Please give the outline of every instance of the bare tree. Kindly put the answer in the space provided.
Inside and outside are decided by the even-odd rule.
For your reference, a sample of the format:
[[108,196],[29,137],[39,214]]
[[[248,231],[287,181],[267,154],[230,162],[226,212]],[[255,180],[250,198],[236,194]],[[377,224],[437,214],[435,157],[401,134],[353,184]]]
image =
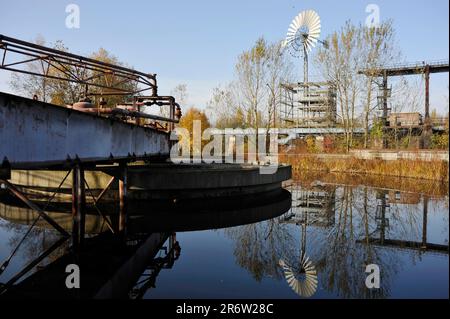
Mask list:
[[[259,38],[250,50],[244,52],[238,57],[238,61],[236,65],[236,73],[237,77],[236,81],[239,88],[236,95],[241,99],[244,109],[249,112],[249,119],[248,119],[250,126],[257,130],[259,123],[259,112],[261,107],[263,107],[263,102],[267,95],[266,85],[265,81],[267,73],[267,66],[268,62],[267,57],[268,52],[267,43],[263,38]],[[258,141],[256,138],[256,145],[258,145]]]
[[281,84],[284,82],[290,82],[292,75],[292,70],[293,68],[291,63],[283,53],[282,42],[270,44],[268,47],[267,54],[268,63],[267,64],[267,77],[266,84],[269,89],[267,103],[267,128],[272,127],[278,127],[276,110],[278,109],[278,104],[280,100],[282,91]]
[[372,113],[377,107],[377,94],[378,86],[376,74],[377,69],[392,63],[392,61],[397,61],[400,57],[400,52],[396,49],[394,39],[395,32],[392,25],[392,21],[390,20],[376,27],[366,27],[360,26],[361,38],[360,36],[361,45],[359,46],[361,49],[362,63],[361,67],[366,71],[365,86],[363,89],[363,104],[364,146],[366,149],[369,145],[369,127]]
[[341,122],[345,132],[345,145],[348,151],[352,144],[356,104],[360,89],[357,80],[357,70],[360,64],[361,58],[358,54],[359,36],[358,29],[349,22],[338,32],[334,32],[329,41],[329,47],[319,49],[316,59],[325,78],[336,86],[340,111]]
[[265,126],[269,128],[277,125],[276,116],[276,110],[280,99],[281,89],[280,84],[290,80],[292,67],[286,54],[283,54],[282,49],[281,42],[269,43],[264,38],[260,38],[256,42],[253,47],[239,55],[235,68],[235,79],[223,88],[215,88],[211,100],[208,104],[208,108],[218,112],[216,123],[222,126],[225,124],[238,125],[255,128]]
[[[51,97],[49,87],[49,79],[35,75],[27,74],[12,73],[11,78],[9,85],[16,93],[22,94],[30,98],[34,96],[37,96],[39,100],[46,102],[50,101]],[[48,74],[50,70],[46,67],[42,61],[37,60],[27,64],[28,71],[38,73]],[[38,36],[34,41],[35,44],[40,45],[45,45],[45,40],[42,36]]]
[[[356,118],[359,114],[359,107],[363,116],[363,123],[365,134],[365,146],[368,146],[370,118],[376,106],[376,95],[374,90],[377,90],[375,70],[395,60],[400,56],[395,46],[394,37],[395,33],[390,20],[375,28],[369,28],[363,25],[356,26],[348,22],[338,31],[332,34],[328,41],[329,47],[319,49],[316,60],[323,75],[326,79],[334,84],[337,90],[341,122],[345,132],[345,144],[347,151],[353,146],[353,133],[357,123]],[[367,76],[358,73],[365,69]]]
[[244,111],[242,107],[239,103],[234,94],[233,85],[229,84],[225,88],[217,87],[213,89],[213,93],[211,99],[207,104],[207,108],[210,118],[214,118],[215,126],[219,128],[243,128],[247,127]]
[[[109,93],[94,86],[89,87],[78,82],[60,80],[55,78],[67,79],[71,78],[77,78],[81,82],[86,78],[95,79],[92,81],[98,85],[108,86],[117,83],[115,87],[124,90],[132,92],[136,91],[137,85],[136,81],[118,82],[116,75],[112,74],[105,75],[82,65],[78,66],[68,66],[55,61],[51,63],[40,60],[27,62],[26,67],[29,71],[43,76],[28,74],[23,74],[13,73],[11,78],[10,85],[15,92],[31,97],[35,95],[42,101],[64,106],[75,102],[89,93],[94,94]],[[107,50],[100,48],[99,50],[91,54],[90,57],[96,60],[117,65],[124,65],[114,56],[110,54]],[[108,102],[112,105],[123,102],[126,98],[122,96],[108,96]],[[52,47],[60,51],[66,52],[69,50],[62,41],[56,41]],[[38,37],[35,41],[36,44],[44,46],[46,41],[41,37]]]

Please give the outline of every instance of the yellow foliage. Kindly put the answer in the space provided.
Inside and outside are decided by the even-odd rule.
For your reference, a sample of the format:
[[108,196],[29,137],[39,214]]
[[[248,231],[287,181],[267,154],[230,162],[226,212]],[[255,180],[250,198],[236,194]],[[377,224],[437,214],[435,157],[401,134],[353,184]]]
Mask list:
[[[204,112],[196,108],[192,107],[193,108],[188,109],[186,113],[182,117],[179,122],[178,127],[184,128],[188,130],[190,135],[191,155],[193,151],[193,143],[194,139],[193,135],[194,129],[194,121],[199,119],[201,126],[201,132],[203,135],[203,131],[211,126],[208,118]],[[206,144],[209,141],[202,141],[202,146]]]

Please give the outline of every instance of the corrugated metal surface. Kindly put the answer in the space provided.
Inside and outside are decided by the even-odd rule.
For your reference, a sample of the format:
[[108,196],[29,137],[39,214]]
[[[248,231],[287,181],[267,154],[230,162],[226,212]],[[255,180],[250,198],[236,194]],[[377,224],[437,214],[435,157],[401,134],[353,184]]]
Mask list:
[[169,137],[167,133],[145,128],[115,120],[100,117],[65,108],[12,95],[0,93],[0,164],[6,157],[12,167],[42,167],[49,163],[56,164],[63,163],[69,158],[74,159],[78,157],[81,161],[100,161],[109,159],[111,155],[115,158],[126,158],[130,156],[143,157],[160,156],[169,156]]

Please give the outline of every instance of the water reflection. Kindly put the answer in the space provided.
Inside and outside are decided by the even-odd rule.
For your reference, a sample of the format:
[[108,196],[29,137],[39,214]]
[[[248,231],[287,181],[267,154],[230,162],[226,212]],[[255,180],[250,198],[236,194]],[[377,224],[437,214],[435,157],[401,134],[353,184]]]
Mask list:
[[[8,298],[27,297],[46,297],[69,298],[140,298],[154,286],[158,275],[162,269],[170,269],[180,256],[181,248],[180,243],[175,240],[177,231],[191,231],[205,229],[215,229],[256,223],[279,216],[291,207],[291,196],[288,191],[280,189],[262,194],[264,197],[249,196],[244,198],[204,200],[200,202],[191,200],[183,200],[168,203],[135,201],[130,206],[131,213],[125,238],[102,231],[100,216],[88,215],[87,232],[88,236],[82,254],[75,254],[67,249],[67,245],[59,245],[57,251],[52,253],[53,258],[45,258],[45,262],[39,261],[40,266],[34,269],[33,273],[16,284],[17,274],[0,289],[0,296]],[[9,201],[0,205],[0,216],[8,222],[0,224],[1,230],[5,233],[11,233],[9,245],[13,253],[18,243],[22,244],[24,234],[28,235],[21,248],[23,264],[36,262],[46,250],[46,246],[38,247],[43,233],[50,233],[49,244],[52,248],[59,236],[46,224],[39,222],[34,212]],[[66,273],[65,266],[74,262],[83,270],[83,278],[88,278],[79,291],[69,290],[64,286]],[[70,229],[71,214],[51,211],[49,214],[65,228]],[[31,232],[27,232],[29,224],[35,226]],[[112,220],[117,219],[115,215],[110,215]]]
[[[448,196],[427,191],[423,193],[390,187],[371,187],[336,183],[325,179],[308,185],[293,182],[286,191],[235,200],[178,201],[167,205],[136,201],[130,204],[132,213],[125,242],[105,232],[101,218],[90,214],[87,230],[89,238],[84,255],[76,258],[68,253],[68,244],[62,245],[38,265],[30,275],[14,286],[6,297],[32,297],[40,295],[74,298],[173,298],[218,297],[237,298],[241,297],[270,298],[360,298],[429,297],[448,298]],[[33,212],[9,202],[0,204],[0,235],[3,244],[0,248],[0,262],[7,258],[36,217]],[[20,255],[0,277],[0,282],[5,282],[26,264],[57,242],[59,236],[40,221],[20,250]],[[65,277],[64,266],[75,261],[87,270],[82,292],[68,291],[63,285]],[[381,289],[368,289],[365,284],[367,274],[365,270],[368,264],[377,264],[381,271]],[[70,229],[70,216],[57,209],[51,214],[60,223]]]
[[[386,298],[392,296],[392,288],[403,268],[419,263],[426,257],[444,266],[448,272],[448,196],[438,198],[420,194],[364,187],[342,186],[319,183],[318,186],[307,188],[294,184],[288,188],[292,194],[292,208],[280,218],[261,224],[239,227],[224,231],[236,244],[234,253],[240,266],[249,270],[256,280],[261,281],[265,275],[280,278],[276,260],[281,259],[281,269],[289,268],[286,279],[291,287],[295,284],[293,277],[300,283],[305,274],[304,265],[305,255],[311,261],[318,273],[321,295],[344,298]],[[365,282],[366,276],[365,269],[368,264],[377,264],[382,271],[381,285],[380,289],[367,289]],[[436,282],[445,281],[439,284],[448,296],[448,273],[427,273],[429,280]],[[297,288],[297,294],[307,298],[311,291],[302,292]],[[423,291],[423,297],[427,296],[429,292]],[[415,281],[413,276],[408,280]]]

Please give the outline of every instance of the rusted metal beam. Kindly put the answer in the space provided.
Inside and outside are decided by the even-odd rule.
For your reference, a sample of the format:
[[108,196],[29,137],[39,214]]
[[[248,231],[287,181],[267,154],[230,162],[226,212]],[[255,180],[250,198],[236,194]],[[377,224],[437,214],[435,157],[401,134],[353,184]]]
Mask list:
[[[179,123],[179,120],[174,118],[174,112],[171,111],[169,118],[164,117],[145,113],[118,108],[85,108],[79,111],[94,114],[104,114],[116,116],[124,116],[136,118],[142,118],[162,121],[172,123]],[[170,110],[174,109],[173,105]]]
[[105,187],[95,199],[95,204],[97,204],[102,198],[106,193],[111,186],[115,180],[116,178],[113,176],[110,180]]
[[430,80],[430,66],[427,66],[426,65],[424,75],[425,73],[425,121],[426,125],[429,125],[430,116],[429,107],[430,107],[429,100],[430,86],[429,88]]
[[[3,50],[3,57],[0,69],[41,76],[48,77],[50,76],[47,74],[35,72],[19,67],[36,60],[40,60],[48,65],[55,67],[54,63],[57,63],[69,71],[71,67],[91,71],[86,73],[100,75],[105,77],[112,76],[117,80],[108,87],[94,81],[95,78],[90,75],[84,78],[80,78],[76,76],[58,77],[60,76],[52,76],[52,78],[67,81],[75,82],[101,88],[112,88],[119,89],[116,83],[136,82],[141,84],[152,90],[153,94],[157,96],[157,89],[156,74],[146,73],[138,71],[132,69],[77,55],[13,38],[2,35],[0,35],[0,50]],[[14,62],[10,63],[5,62],[8,56],[8,52],[15,57]],[[17,61],[17,57],[22,57],[22,60]]]
[[411,75],[424,74],[428,68],[430,73],[442,73],[449,72],[449,60],[445,61],[427,62],[422,62],[412,63],[405,65],[391,66],[383,67],[372,69],[367,69],[358,71],[358,73],[370,76],[381,77],[385,74],[389,77],[396,76]]

